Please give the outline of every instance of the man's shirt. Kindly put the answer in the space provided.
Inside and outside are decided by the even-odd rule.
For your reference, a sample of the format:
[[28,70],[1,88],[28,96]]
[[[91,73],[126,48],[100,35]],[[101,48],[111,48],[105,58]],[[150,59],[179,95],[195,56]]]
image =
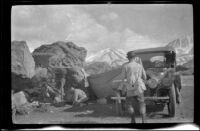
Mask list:
[[82,90],[80,89],[76,89],[68,91],[67,96],[66,98],[68,102],[75,102],[79,101],[79,100],[87,97],[86,93]]
[[144,69],[142,65],[139,64],[134,61],[129,62],[125,63],[122,67],[122,80],[126,79],[128,84],[133,85],[135,89],[136,88],[139,87],[143,89],[144,90],[146,90],[146,88],[142,80],[142,79],[146,80],[146,74]]
[[79,100],[87,97],[86,93],[82,90],[79,89],[75,89],[74,92],[74,101],[77,101],[75,102],[79,101]]

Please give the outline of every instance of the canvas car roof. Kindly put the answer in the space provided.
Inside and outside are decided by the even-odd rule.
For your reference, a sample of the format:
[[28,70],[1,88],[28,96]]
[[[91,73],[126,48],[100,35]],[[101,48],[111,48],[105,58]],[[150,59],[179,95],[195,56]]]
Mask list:
[[170,51],[174,51],[175,52],[174,48],[170,47],[158,47],[154,48],[150,48],[144,49],[132,50],[137,54],[147,52],[159,52]]

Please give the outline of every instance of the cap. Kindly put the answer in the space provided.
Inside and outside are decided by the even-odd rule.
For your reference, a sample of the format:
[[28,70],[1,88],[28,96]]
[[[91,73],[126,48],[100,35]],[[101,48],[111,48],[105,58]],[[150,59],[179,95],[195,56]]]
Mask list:
[[127,58],[132,58],[136,56],[135,52],[133,51],[129,51],[127,54]]

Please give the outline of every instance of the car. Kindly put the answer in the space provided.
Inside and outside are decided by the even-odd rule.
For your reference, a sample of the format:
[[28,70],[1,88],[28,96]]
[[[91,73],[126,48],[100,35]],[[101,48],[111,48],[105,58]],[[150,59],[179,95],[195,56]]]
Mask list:
[[163,105],[167,104],[169,116],[174,117],[176,113],[176,104],[180,102],[181,77],[180,74],[176,73],[176,53],[174,49],[170,47],[156,47],[158,48],[154,48],[144,49],[134,50],[135,54],[141,59],[142,63],[147,75],[147,79],[145,82],[147,89],[144,93],[145,98],[145,102],[149,101],[154,102],[155,105],[158,105],[163,104]]

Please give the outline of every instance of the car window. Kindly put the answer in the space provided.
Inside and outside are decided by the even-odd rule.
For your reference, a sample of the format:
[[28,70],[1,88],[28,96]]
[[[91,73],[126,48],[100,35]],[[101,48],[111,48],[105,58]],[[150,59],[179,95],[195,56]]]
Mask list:
[[154,56],[150,58],[150,61],[153,62],[159,61],[162,62],[166,61],[166,58],[163,56]]
[[143,53],[143,54],[141,53],[137,55],[141,58],[144,68],[162,68],[166,66],[166,60],[165,53],[163,52],[153,52],[149,53]]

